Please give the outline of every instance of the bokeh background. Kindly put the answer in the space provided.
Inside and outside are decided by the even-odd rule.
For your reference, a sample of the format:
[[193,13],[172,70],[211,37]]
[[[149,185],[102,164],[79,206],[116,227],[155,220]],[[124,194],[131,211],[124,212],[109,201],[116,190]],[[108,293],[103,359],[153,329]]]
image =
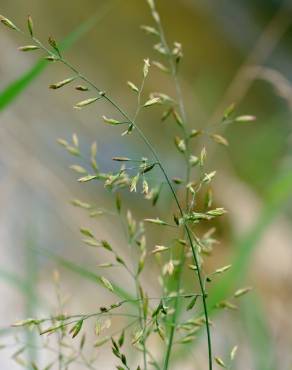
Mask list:
[[[235,369],[276,370],[292,369],[291,347],[292,343],[292,244],[292,196],[291,118],[292,100],[291,40],[292,36],[292,1],[266,0],[156,0],[169,40],[183,43],[184,56],[180,76],[190,124],[193,128],[202,128],[211,123],[219,122],[225,108],[235,102],[237,114],[251,114],[257,117],[256,123],[232,126],[224,133],[230,144],[227,148],[212,144],[207,167],[219,171],[213,190],[216,204],[229,210],[217,226],[221,242],[208,260],[206,268],[210,270],[228,263],[235,263],[237,268],[234,281],[240,285],[253,285],[253,292],[243,299],[238,311],[214,315],[215,354],[225,357],[234,343],[240,345]],[[54,310],[56,303],[52,274],[55,269],[59,270],[63,294],[70,295],[69,312],[90,312],[105,301],[111,302],[113,297],[104,293],[94,282],[97,264],[104,262],[104,256],[82,245],[78,226],[91,227],[99,235],[117,244],[120,240],[118,227],[111,218],[88,219],[84,211],[71,206],[70,200],[76,198],[95,203],[100,207],[112,207],[112,199],[102,186],[77,183],[75,174],[68,168],[73,159],[55,142],[60,137],[70,140],[73,131],[78,135],[84,154],[95,139],[98,144],[98,161],[103,169],[113,169],[112,155],[150,155],[135,137],[121,139],[115,130],[102,124],[101,114],[112,114],[107,105],[99,104],[80,112],[70,108],[83,97],[69,87],[53,92],[46,86],[68,76],[68,71],[57,65],[37,64],[37,53],[20,54],[17,47],[25,43],[18,33],[0,27],[0,240],[1,255],[0,266],[0,345],[9,344],[0,351],[0,369],[18,369],[22,367],[10,358],[17,348],[13,347],[14,333],[8,326],[17,320]],[[139,30],[140,25],[153,23],[143,0],[62,0],[1,0],[0,12],[24,28],[27,14],[32,14],[39,39],[46,40],[50,34],[60,41],[78,29],[79,34],[67,49],[65,56],[132,113],[135,104],[132,94],[127,89],[126,80],[139,81],[144,58],[158,59],[152,47],[153,40]],[[141,116],[140,124],[159,152],[171,175],[180,176],[180,161],[171,139],[177,130],[173,124],[161,124],[157,118],[161,112],[160,108],[154,108]],[[198,344],[189,347],[182,358],[179,347],[173,369],[206,368],[205,341],[198,338]],[[137,218],[156,216],[156,212],[138,195],[124,199]],[[173,87],[168,78],[153,68],[146,89],[146,93],[160,89],[173,94]],[[170,194],[164,192],[158,204],[159,216],[168,215],[174,207]],[[98,369],[113,369],[109,350],[101,349]],[[44,361],[32,333],[20,340],[35,344],[29,355],[37,361]],[[151,274],[146,283],[150,289],[157,284],[155,274]],[[158,244],[165,237],[158,232],[151,238]]]

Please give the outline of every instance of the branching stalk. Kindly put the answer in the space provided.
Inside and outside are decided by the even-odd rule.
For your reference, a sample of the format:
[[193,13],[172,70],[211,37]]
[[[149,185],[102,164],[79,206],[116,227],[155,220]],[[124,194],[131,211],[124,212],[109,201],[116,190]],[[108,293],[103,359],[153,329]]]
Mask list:
[[[178,199],[177,195],[165,168],[160,159],[156,151],[142,130],[133,119],[131,119],[127,113],[105,92],[99,88],[84,75],[79,72],[74,66],[64,59],[60,53],[53,52],[43,45],[43,43],[33,36],[30,38],[35,42],[38,47],[47,53],[57,61],[59,61],[69,68],[78,78],[86,83],[90,86],[105,100],[120,113],[131,126],[133,126],[142,140],[153,156],[159,167],[168,185],[178,209],[180,215],[183,219],[184,215],[183,208]],[[199,284],[202,295],[204,313],[206,324],[209,358],[209,370],[212,370],[212,358],[211,341],[206,295],[200,266],[196,251],[195,245],[191,235],[190,229],[186,223],[184,223],[183,227],[190,245],[195,265],[197,270],[196,273],[198,276]],[[173,324],[171,331],[171,337],[169,338],[167,352],[164,367],[165,370],[168,368],[169,359],[174,335],[175,327]],[[186,118],[180,90],[175,70],[172,71],[175,78],[178,95],[180,102],[180,108],[185,123]],[[186,144],[188,140],[185,128],[184,130],[186,137]],[[189,179],[189,168],[187,171],[187,176]],[[25,35],[25,33],[17,29],[19,31]],[[164,41],[166,39],[162,36]]]

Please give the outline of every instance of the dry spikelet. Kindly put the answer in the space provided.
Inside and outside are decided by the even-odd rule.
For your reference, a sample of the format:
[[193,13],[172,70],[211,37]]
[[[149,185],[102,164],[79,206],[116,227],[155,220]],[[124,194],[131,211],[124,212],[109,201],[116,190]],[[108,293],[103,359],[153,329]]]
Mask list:
[[149,59],[144,59],[144,63],[143,72],[144,78],[146,78],[149,72],[150,64]]
[[13,29],[14,30],[18,30],[18,28],[14,25],[12,21],[11,21],[7,18],[1,15],[0,16],[0,22],[9,28]]
[[235,118],[235,122],[252,122],[256,120],[256,117],[252,115],[241,115],[243,116],[239,116]]
[[223,360],[219,357],[215,357],[215,362],[220,366],[223,368],[226,368],[226,366]]
[[230,353],[230,358],[232,362],[234,360],[238,350],[238,346],[237,345],[233,347]]
[[189,158],[189,162],[192,167],[196,166],[200,161],[198,157],[194,155],[191,155]]
[[160,62],[156,61],[152,61],[152,65],[153,65],[159,69],[160,70],[166,73],[169,73],[170,72],[169,68],[168,68],[163,64]]
[[137,93],[139,92],[139,88],[133,83],[130,81],[128,81],[127,84],[130,88],[131,90]]
[[239,289],[234,293],[234,297],[237,298],[242,296],[246,294],[252,290],[252,287],[246,287],[244,288]]
[[100,280],[101,282],[104,286],[106,288],[110,291],[113,292],[114,290],[113,286],[112,285],[109,281],[109,280],[104,277],[101,277]]
[[18,46],[18,50],[21,51],[25,52],[30,51],[38,50],[39,48],[38,46],[34,45],[27,45],[19,47]]
[[86,169],[79,165],[71,165],[70,168],[71,169],[80,174],[84,174],[87,173]]
[[105,116],[102,116],[104,122],[108,124],[114,125],[118,125],[124,123],[124,122],[119,121],[115,119],[109,118]]
[[156,245],[154,249],[150,252],[153,254],[155,254],[163,252],[169,250],[169,247],[164,246],[160,245]]
[[29,14],[27,21],[27,24],[29,32],[32,38],[34,35],[34,27],[32,18]]
[[204,166],[207,155],[206,149],[204,146],[200,153],[200,166]]
[[58,89],[68,84],[69,84],[77,78],[75,77],[70,77],[72,78],[68,78],[59,82],[52,84],[48,87],[51,89]]
[[234,111],[235,109],[235,104],[233,103],[229,105],[225,110],[223,114],[223,121],[228,119]]
[[112,159],[113,161],[124,162],[130,161],[131,159],[127,157],[113,157]]
[[83,91],[81,92],[87,91],[90,89],[86,86],[82,85],[79,85],[74,88],[78,91]]
[[147,34],[151,34],[157,36],[159,36],[159,32],[153,27],[146,25],[141,25],[141,29],[145,31]]
[[225,272],[229,270],[232,266],[231,264],[224,266],[220,268],[216,269],[214,273],[216,274],[220,274]]
[[150,99],[144,103],[144,107],[149,107],[153,105],[161,103],[161,99],[160,97],[156,97],[151,99]]
[[76,109],[80,109],[95,102],[99,99],[101,98],[99,97],[93,97],[95,98],[90,98],[79,102],[73,107]]
[[167,225],[167,223],[163,221],[158,218],[154,219],[144,219],[145,222],[159,225]]
[[227,139],[222,136],[218,134],[213,134],[209,136],[217,143],[225,146],[228,146],[229,144],[227,140]]
[[97,175],[89,175],[82,177],[78,179],[78,182],[88,182],[90,181],[98,178]]
[[51,36],[48,38],[48,42],[51,47],[56,51],[58,52],[59,55],[59,51],[57,43],[55,39]]
[[80,231],[83,235],[94,239],[94,235],[93,235],[92,231],[87,228],[80,228]]
[[177,136],[175,138],[175,144],[177,148],[181,153],[185,153],[186,151],[186,144],[184,140]]
[[155,10],[155,4],[154,0],[147,0],[147,2],[149,6],[152,11]]

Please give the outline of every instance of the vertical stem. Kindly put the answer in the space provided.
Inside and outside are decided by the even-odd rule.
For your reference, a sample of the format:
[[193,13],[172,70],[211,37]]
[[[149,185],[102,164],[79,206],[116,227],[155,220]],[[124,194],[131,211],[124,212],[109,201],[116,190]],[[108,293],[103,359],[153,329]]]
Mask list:
[[[141,296],[139,292],[139,285],[138,278],[136,275],[135,279],[136,293],[137,297],[139,300],[138,304],[139,312],[139,319],[141,330],[144,330],[145,326],[145,318],[143,314],[143,309],[141,306],[143,305],[143,301]],[[147,370],[147,359],[146,344],[144,338],[143,341],[142,345],[143,349],[143,354],[144,370]]]
[[[139,288],[139,279],[138,272],[134,272],[134,266],[133,267],[133,273],[128,269],[127,269],[131,276],[133,277],[135,285],[136,295],[136,299],[138,303],[138,311],[139,321],[140,327],[142,331],[145,329],[146,325],[146,319],[143,313],[143,298],[140,293]],[[127,239],[127,243],[131,250],[131,253],[133,250],[133,245],[132,238],[129,234],[121,218],[122,223],[122,227],[126,238]],[[147,365],[147,355],[149,351],[146,350],[146,347],[144,339],[142,344],[143,352],[143,356],[144,370],[147,370],[148,366]],[[132,254],[132,259],[134,265],[134,259],[133,254],[132,252]]]
[[[182,129],[186,146],[186,152],[185,156],[186,162],[186,184],[189,184],[191,171],[189,160],[190,153],[189,136],[186,128],[187,118],[181,89],[178,78],[176,65],[167,42],[159,16],[154,18],[157,24],[161,42],[165,48],[172,76],[174,80],[176,92],[183,123]],[[206,326],[208,349],[209,370],[212,370],[212,347],[211,338],[208,315],[208,309],[206,299],[206,294],[201,271],[198,259],[190,231],[187,225],[185,225],[185,231],[190,243],[192,253],[197,270],[200,289],[202,293],[203,308],[206,321]],[[173,343],[178,313],[179,300],[178,293],[180,289],[185,255],[183,248],[180,257],[180,264],[178,269],[177,290],[177,295],[174,306],[174,312],[172,319],[168,344],[164,361],[163,370],[168,370],[171,352]],[[187,187],[186,192],[186,209],[188,208],[189,196],[189,190]]]

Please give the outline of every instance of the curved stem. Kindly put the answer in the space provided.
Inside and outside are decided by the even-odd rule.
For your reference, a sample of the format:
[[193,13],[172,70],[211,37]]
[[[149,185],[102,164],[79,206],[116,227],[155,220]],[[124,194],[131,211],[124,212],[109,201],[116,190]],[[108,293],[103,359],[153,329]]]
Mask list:
[[[181,217],[185,216],[183,210],[173,186],[161,161],[156,151],[148,139],[140,128],[113,99],[100,89],[85,76],[78,71],[75,67],[68,62],[60,55],[53,52],[44,46],[41,41],[34,37],[32,37],[33,41],[43,50],[51,56],[65,65],[81,79],[94,89],[120,113],[137,131],[143,141],[157,162],[164,176],[173,196]],[[205,289],[203,284],[203,280],[200,266],[191,234],[188,227],[184,222],[183,226],[190,244],[193,257],[197,269],[196,271],[198,275],[199,284],[202,295],[204,314],[206,322],[206,326],[209,357],[209,370],[212,370],[212,359],[211,340],[207,306]],[[169,357],[172,346],[168,345],[166,361],[164,369],[168,368]],[[174,334],[174,330],[173,329],[172,338]]]
[[[206,325],[208,348],[209,356],[208,354],[209,366],[209,370],[212,370],[212,353],[211,338],[209,321],[208,316],[208,311],[206,299],[206,294],[203,282],[200,265],[197,256],[194,243],[188,226],[185,223],[183,226],[190,244],[192,253],[196,267],[196,271],[198,275],[199,284],[202,295],[203,307]],[[173,196],[181,217],[185,216],[184,215],[182,207],[179,201],[173,186],[161,161],[158,155],[146,136],[136,123],[132,121],[128,116],[112,99],[105,95],[105,99],[109,101],[135,128],[140,135],[142,139],[153,155],[159,166],[164,176]],[[168,368],[169,359],[172,346],[168,345],[166,356],[166,361],[164,365],[164,369]],[[169,339],[169,343],[173,342],[175,327],[171,331],[171,338]]]

